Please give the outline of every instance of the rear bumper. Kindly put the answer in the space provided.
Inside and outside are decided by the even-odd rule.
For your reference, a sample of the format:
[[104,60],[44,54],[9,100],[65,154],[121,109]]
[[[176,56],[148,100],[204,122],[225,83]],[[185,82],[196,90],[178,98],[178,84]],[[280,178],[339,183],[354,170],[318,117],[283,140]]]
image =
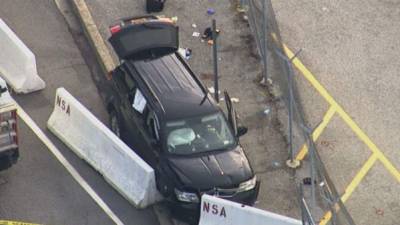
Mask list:
[[[175,201],[170,202],[170,207],[172,216],[177,219],[191,224],[198,224],[199,219],[200,215],[200,203],[187,203]],[[251,190],[244,192],[238,193],[232,197],[226,198],[220,197],[220,198],[228,200],[246,205],[253,206],[257,199],[259,191],[260,185],[260,181],[257,181],[255,188]]]
[[14,164],[16,163],[19,157],[19,152],[18,148],[13,148],[15,149],[11,149],[4,151],[0,152],[0,171],[3,170],[5,170],[9,168]]

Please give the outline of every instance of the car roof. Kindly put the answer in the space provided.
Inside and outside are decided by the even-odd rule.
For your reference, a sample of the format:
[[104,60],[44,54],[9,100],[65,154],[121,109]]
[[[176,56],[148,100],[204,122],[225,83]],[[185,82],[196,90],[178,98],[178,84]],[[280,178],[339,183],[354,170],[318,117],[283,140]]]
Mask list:
[[155,97],[160,101],[159,103],[164,110],[164,116],[166,120],[175,120],[218,112],[218,108],[212,99],[211,101],[203,86],[183,60],[176,52],[159,58],[136,61],[132,61],[132,63],[136,69],[139,75],[145,82],[156,96]]

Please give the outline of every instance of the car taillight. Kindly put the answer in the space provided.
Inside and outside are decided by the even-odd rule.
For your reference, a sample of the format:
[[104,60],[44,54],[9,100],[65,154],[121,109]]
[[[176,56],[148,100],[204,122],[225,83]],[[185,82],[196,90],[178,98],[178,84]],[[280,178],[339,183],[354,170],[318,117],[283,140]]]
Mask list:
[[18,147],[18,140],[17,119],[17,115],[16,110],[13,110],[1,113],[0,114],[0,150],[6,150],[16,148]]
[[119,32],[121,29],[121,25],[113,25],[115,26],[111,26],[110,29],[111,34],[114,35],[114,34]]

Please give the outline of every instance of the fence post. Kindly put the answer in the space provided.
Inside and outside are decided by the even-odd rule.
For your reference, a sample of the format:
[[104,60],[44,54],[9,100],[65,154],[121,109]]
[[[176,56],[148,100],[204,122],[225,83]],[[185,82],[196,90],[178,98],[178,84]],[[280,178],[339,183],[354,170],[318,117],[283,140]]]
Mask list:
[[267,13],[266,6],[266,0],[262,0],[262,45],[263,51],[262,49],[263,55],[262,53],[263,58],[264,72],[264,79],[266,85],[267,83],[267,61],[267,42],[266,38],[267,26],[267,18],[266,11]]
[[214,93],[215,99],[219,104],[219,93],[218,74],[218,68],[217,43],[217,38],[216,25],[216,21],[214,18],[212,21],[212,32],[213,48],[213,52],[214,70]]

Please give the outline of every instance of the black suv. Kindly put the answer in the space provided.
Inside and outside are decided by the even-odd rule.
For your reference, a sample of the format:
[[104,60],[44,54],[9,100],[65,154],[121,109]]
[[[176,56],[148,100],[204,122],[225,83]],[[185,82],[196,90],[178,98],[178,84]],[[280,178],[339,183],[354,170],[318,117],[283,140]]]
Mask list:
[[107,102],[111,129],[128,145],[138,153],[155,171],[157,188],[172,206],[171,208],[174,216],[187,221],[197,221],[199,213],[201,195],[205,193],[245,204],[252,205],[256,200],[258,193],[259,183],[239,142],[238,137],[246,133],[247,128],[236,126],[236,114],[228,94],[225,91],[225,98],[228,114],[226,118],[221,109],[206,90],[204,86],[177,52],[178,44],[178,27],[167,19],[159,19],[150,16],[122,20],[120,24],[110,27],[112,35],[109,40],[115,51],[120,58],[121,64],[111,73],[112,92],[111,96]]

